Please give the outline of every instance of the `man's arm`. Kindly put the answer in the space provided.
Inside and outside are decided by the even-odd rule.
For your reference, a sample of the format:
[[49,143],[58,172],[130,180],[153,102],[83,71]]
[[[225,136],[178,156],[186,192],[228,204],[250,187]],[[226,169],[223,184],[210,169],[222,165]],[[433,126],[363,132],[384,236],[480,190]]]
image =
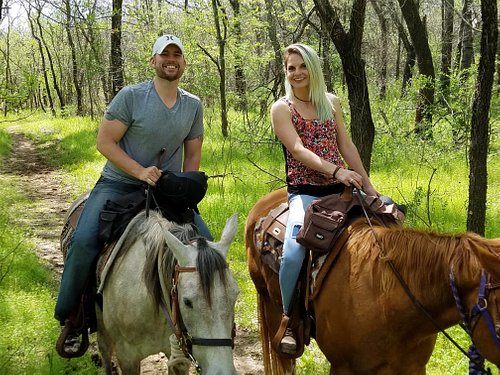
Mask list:
[[156,182],[161,175],[161,171],[156,166],[144,167],[131,158],[118,144],[125,134],[128,128],[125,124],[118,120],[108,120],[104,118],[101,123],[97,137],[97,150],[111,162],[126,173],[142,181],[154,186]]
[[183,171],[198,171],[200,166],[201,160],[203,139],[203,135],[201,135],[194,139],[184,141],[184,152]]

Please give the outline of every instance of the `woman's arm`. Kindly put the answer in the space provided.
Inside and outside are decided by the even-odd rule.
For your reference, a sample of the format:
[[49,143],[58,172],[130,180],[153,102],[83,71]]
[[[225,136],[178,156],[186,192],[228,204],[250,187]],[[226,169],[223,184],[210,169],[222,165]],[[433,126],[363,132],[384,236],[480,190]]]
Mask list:
[[354,174],[350,171],[342,168],[336,174],[337,179],[347,185],[351,184],[362,190],[369,195],[379,196],[380,195],[371,182],[362,162],[358,151],[355,145],[352,141],[345,128],[342,109],[340,104],[340,100],[337,96],[329,94],[329,98],[331,99],[335,112],[335,118],[337,126],[337,141],[340,153],[351,169],[358,173]]
[[290,110],[285,102],[280,100],[275,102],[271,108],[271,120],[274,132],[280,141],[291,154],[297,160],[308,167],[330,176],[332,175],[336,167],[335,165],[321,158],[313,152],[305,147],[304,146],[292,123]]

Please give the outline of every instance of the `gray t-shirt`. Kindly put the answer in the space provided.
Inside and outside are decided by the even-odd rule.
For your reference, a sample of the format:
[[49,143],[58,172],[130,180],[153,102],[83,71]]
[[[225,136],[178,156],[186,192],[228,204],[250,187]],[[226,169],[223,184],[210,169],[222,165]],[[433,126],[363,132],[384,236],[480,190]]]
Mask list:
[[[120,147],[133,159],[145,167],[157,165],[160,157],[160,152],[163,148],[167,151],[163,163],[158,167],[164,171],[182,171],[183,141],[194,139],[203,135],[203,108],[199,98],[182,89],[178,89],[176,104],[170,109],[163,102],[154,88],[153,80],[124,87],[113,99],[106,110],[105,118],[109,120],[119,120],[129,128],[119,143]],[[132,183],[138,183],[137,179],[127,174],[108,160],[102,171],[102,176],[114,180]]]

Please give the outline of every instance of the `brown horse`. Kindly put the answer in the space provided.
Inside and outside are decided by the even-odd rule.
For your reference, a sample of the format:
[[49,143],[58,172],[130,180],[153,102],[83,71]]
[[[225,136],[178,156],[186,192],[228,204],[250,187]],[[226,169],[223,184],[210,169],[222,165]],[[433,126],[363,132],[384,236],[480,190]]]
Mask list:
[[[457,292],[467,314],[477,301],[481,275],[484,269],[495,279],[500,281],[500,239],[486,239],[471,233],[459,235],[445,235],[398,227],[371,226],[361,218],[351,225],[351,233],[334,264],[325,276],[320,292],[309,302],[315,319],[315,340],[331,365],[330,374],[425,374],[425,367],[432,353],[439,330],[435,324],[444,329],[462,322],[450,284],[450,271],[455,275]],[[278,275],[263,263],[256,241],[256,224],[274,208],[286,200],[286,191],[282,188],[267,195],[258,201],[248,215],[245,232],[249,271],[258,293],[258,308],[265,373],[274,375],[294,373],[295,361],[281,358],[271,347],[271,341],[280,324],[282,312]],[[487,327],[486,319],[479,317],[472,325],[471,331],[474,342],[481,355],[498,366],[500,362],[500,344],[494,340]],[[496,330],[500,331],[500,315],[495,294],[497,290],[493,288],[485,299]],[[413,302],[396,276],[395,268],[417,302]],[[419,302],[436,323],[434,323],[418,306]]]

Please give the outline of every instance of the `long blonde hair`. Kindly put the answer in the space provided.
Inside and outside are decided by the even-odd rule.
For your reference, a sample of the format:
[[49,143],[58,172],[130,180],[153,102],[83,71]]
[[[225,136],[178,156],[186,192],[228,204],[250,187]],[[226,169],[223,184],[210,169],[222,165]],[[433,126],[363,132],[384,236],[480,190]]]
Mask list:
[[[312,48],[306,45],[298,43],[294,43],[285,48],[284,57],[284,67],[286,72],[288,56],[295,53],[300,55],[303,59],[309,74],[310,87],[309,98],[315,107],[319,120],[324,121],[334,118],[334,109],[331,102],[326,95],[327,90],[322,70],[320,58]],[[285,89],[286,97],[288,100],[295,98],[292,86],[286,77],[285,82]]]

